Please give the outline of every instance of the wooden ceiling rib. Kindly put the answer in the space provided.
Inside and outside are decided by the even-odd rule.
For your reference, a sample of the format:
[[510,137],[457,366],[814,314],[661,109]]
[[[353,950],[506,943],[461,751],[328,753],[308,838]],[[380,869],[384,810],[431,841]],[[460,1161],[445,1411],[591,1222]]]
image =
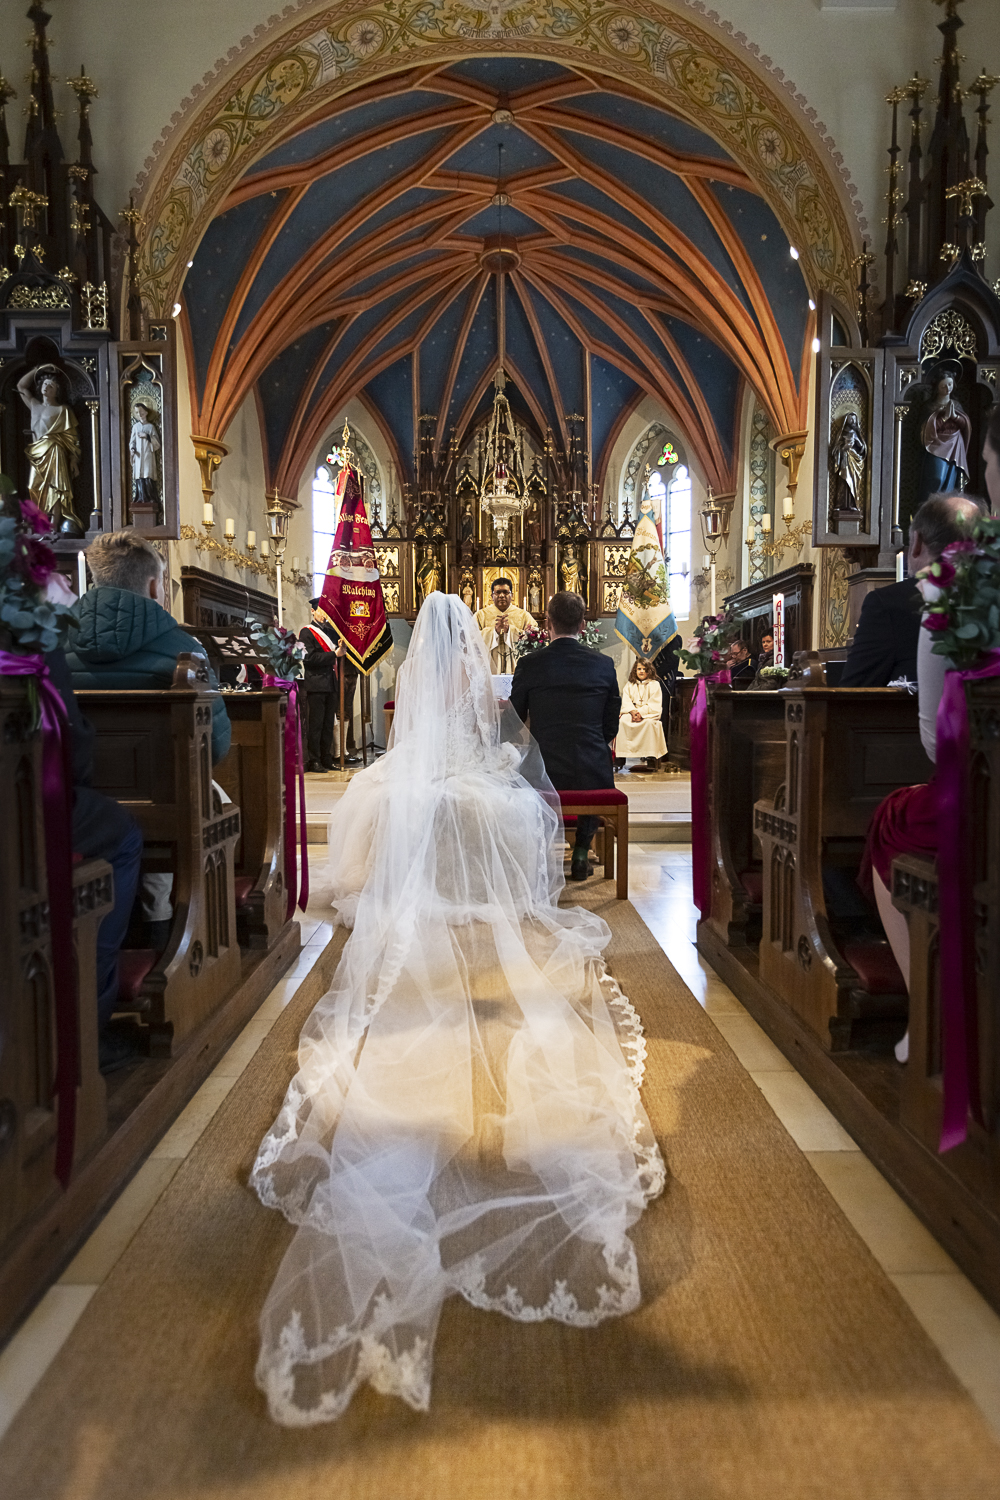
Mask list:
[[[510,275],[537,353],[563,445],[569,438],[553,358],[532,294],[542,297],[586,350],[614,366],[672,412],[712,482],[728,489],[731,466],[708,400],[665,319],[681,320],[718,346],[757,393],[779,431],[800,428],[807,378],[800,388],[757,266],[713,189],[715,182],[755,192],[747,173],[730,159],[683,149],[572,102],[608,90],[608,82],[582,69],[505,94],[441,65],[416,68],[349,93],[333,107],[347,111],[418,89],[442,96],[440,102],[374,125],[300,162],[260,169],[233,188],[224,211],[266,194],[283,194],[250,251],[209,353],[197,422],[200,433],[222,438],[247,394],[283,352],[318,325],[336,324],[297,392],[282,453],[272,455],[270,481],[292,486],[336,411],[394,359],[416,352],[457,296],[468,298],[444,378],[436,447],[439,453],[472,327],[490,276],[480,265],[484,239],[461,231],[464,224],[492,202],[496,178],[446,165],[463,148],[491,127],[497,106],[512,110],[516,128],[551,158],[547,163],[505,173],[504,186],[515,207],[539,228],[518,238],[521,266]],[[266,283],[269,255],[295,227],[295,213],[317,181],[355,167],[372,153],[432,131],[439,133],[417,161],[380,183],[342,217],[303,243],[293,266],[275,282],[236,340],[236,331],[256,285]],[[729,274],[717,248],[714,259],[634,187],[587,155],[588,140],[677,179],[698,206],[732,270]],[[358,318],[385,302],[386,311],[347,355],[317,399],[316,391]],[[415,189],[432,190],[436,198],[365,231],[365,226]],[[373,351],[427,303],[418,331],[373,359]],[[481,372],[458,420],[458,431],[472,416],[493,374]],[[518,376],[518,386],[536,422],[546,424],[539,392]],[[652,333],[648,341],[618,312],[613,297],[637,309]],[[578,180],[599,193],[608,210],[559,189]],[[642,92],[616,81],[615,97],[656,108]],[[629,352],[602,338],[576,314],[570,298]],[[299,134],[329,119],[329,108],[303,121]],[[666,368],[657,346],[668,351],[679,379]]]

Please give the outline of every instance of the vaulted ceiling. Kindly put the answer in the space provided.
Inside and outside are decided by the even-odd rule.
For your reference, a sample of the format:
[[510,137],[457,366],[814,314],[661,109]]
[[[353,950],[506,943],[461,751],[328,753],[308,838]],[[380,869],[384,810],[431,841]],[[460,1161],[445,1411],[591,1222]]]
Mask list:
[[[185,281],[183,314],[190,355],[194,430],[221,439],[248,392],[257,392],[270,482],[290,494],[343,404],[360,396],[394,448],[404,481],[410,474],[418,414],[435,413],[439,445],[454,431],[461,443],[488,404],[502,338],[520,417],[565,446],[569,413],[588,414],[595,478],[625,417],[645,395],[654,396],[672,417],[709,480],[721,491],[732,489],[735,443],[744,381],[754,388],[780,433],[805,427],[807,344],[813,333],[808,291],[780,224],[746,175],[714,140],[642,95],[578,70],[525,58],[480,58],[438,69],[417,68],[350,93],[258,161],[232,192],[202,240]],[[496,255],[502,213],[503,256]]]

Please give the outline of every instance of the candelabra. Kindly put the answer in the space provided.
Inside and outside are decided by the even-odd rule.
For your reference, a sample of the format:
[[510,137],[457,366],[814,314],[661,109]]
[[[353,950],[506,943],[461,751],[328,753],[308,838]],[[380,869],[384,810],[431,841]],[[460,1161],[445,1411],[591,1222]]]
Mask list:
[[749,550],[758,546],[767,558],[780,557],[787,548],[798,552],[813,529],[811,520],[804,521],[797,526],[792,525],[794,517],[793,503],[790,496],[786,496],[783,502],[783,520],[786,529],[784,534],[771,540],[771,516],[766,514],[761,519],[759,537],[753,519],[748,522],[745,544]]
[[202,531],[186,523],[180,527],[180,539],[194,542],[196,551],[214,553],[223,561],[231,562],[238,568],[266,578],[273,586],[276,582],[276,573],[266,560],[270,553],[265,540],[261,542],[259,561],[254,555],[256,551],[256,533],[252,531],[247,532],[247,553],[240,553],[235,546],[235,522],[226,521],[223,542],[216,538],[212,533],[214,529],[214,510],[211,502],[204,502]]

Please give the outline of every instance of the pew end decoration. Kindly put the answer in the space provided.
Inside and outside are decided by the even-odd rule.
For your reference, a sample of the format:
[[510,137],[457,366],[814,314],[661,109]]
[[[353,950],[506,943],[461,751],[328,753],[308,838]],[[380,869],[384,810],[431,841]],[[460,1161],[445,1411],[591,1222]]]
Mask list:
[[65,644],[72,615],[73,596],[57,571],[57,559],[51,544],[51,521],[32,501],[4,497],[3,512],[0,516],[0,646],[17,651],[52,652]]
[[976,669],[985,653],[1000,649],[1000,519],[991,516],[978,519],[968,536],[946,547],[940,557],[917,576],[928,607],[923,627],[934,634],[933,653],[945,656],[959,670]]
[[275,678],[293,681],[301,680],[304,676],[304,665],[305,647],[298,641],[294,632],[280,625],[265,625],[260,622],[251,622],[248,632],[259,654]]
[[694,901],[703,918],[709,914],[711,903],[711,832],[709,798],[708,684],[730,684],[730,674],[726,663],[730,645],[741,635],[744,617],[730,608],[721,613],[704,617],[698,632],[679,653],[680,661],[697,675],[698,680],[691,706],[689,725],[692,813],[692,868]]
[[519,660],[549,645],[549,637],[547,631],[544,627],[535,627],[521,632],[514,646],[514,655]]

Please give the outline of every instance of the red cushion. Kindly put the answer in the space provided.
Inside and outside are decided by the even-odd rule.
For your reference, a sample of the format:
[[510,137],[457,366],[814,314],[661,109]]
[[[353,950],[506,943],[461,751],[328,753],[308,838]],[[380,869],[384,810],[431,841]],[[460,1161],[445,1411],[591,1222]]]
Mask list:
[[394,700],[390,700],[384,703],[383,708],[389,710],[394,710],[395,706]]
[[154,966],[158,956],[156,950],[136,949],[122,949],[119,955],[119,979],[118,1006],[123,1009],[128,1003],[137,1001],[144,980]]
[[761,905],[763,901],[763,880],[762,871],[749,869],[740,873],[739,878],[741,885],[752,904]]
[[245,906],[249,895],[256,883],[252,876],[237,876],[234,881],[236,904],[237,908]]
[[579,791],[559,790],[560,803],[583,807],[621,805],[627,805],[629,799],[625,793],[615,788],[591,789]]
[[843,957],[857,972],[865,989],[872,994],[894,995],[907,993],[905,982],[891,949],[888,943],[873,940],[847,942],[842,949]]

